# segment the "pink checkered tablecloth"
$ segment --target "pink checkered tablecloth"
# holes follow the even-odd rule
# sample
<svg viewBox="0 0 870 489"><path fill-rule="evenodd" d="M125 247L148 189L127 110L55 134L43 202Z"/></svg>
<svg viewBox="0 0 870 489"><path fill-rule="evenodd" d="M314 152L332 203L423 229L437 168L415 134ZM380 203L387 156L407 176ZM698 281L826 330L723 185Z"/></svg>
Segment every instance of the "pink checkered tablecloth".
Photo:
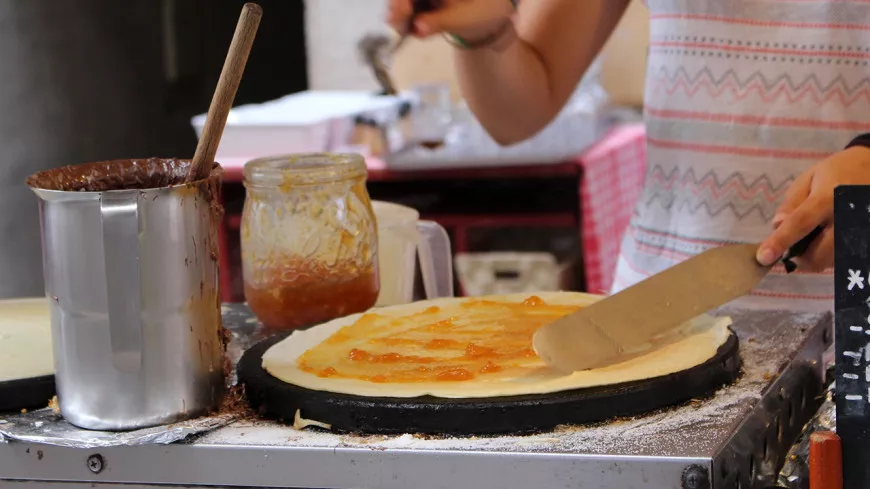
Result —
<svg viewBox="0 0 870 489"><path fill-rule="evenodd" d="M613 281L621 241L633 214L636 203L641 194L646 167L645 130L643 124L632 124L616 128L581 156L579 162L583 169L580 187L582 219L581 229L587 290L591 293L607 293Z"/></svg>

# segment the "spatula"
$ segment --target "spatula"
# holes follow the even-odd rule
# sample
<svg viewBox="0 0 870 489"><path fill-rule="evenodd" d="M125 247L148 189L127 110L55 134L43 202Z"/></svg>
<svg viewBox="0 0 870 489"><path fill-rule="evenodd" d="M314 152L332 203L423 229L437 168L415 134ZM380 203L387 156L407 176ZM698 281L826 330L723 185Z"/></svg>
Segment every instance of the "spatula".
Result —
<svg viewBox="0 0 870 489"><path fill-rule="evenodd" d="M561 371L570 372L607 366L650 351L661 338L677 330L680 325L700 315L749 293L770 270L756 261L757 244L736 244L711 249L670 268L618 293L542 327L534 334L533 345L536 352L549 366ZM789 273L795 269L791 259L804 253L810 244L821 232L823 228L818 228L788 251L783 260Z"/></svg>

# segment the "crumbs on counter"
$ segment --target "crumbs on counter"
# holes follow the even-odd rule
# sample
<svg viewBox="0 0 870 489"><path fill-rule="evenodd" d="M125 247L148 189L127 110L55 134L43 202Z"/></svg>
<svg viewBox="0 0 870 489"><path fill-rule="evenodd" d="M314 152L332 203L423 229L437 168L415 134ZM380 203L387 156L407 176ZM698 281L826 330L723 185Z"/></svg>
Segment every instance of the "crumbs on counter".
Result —
<svg viewBox="0 0 870 489"><path fill-rule="evenodd" d="M47 407L52 410L53 413L57 415L61 415L61 413L57 396L55 395L49 400L48 405Z"/></svg>
<svg viewBox="0 0 870 489"><path fill-rule="evenodd" d="M236 416L240 420L256 417L255 414L246 400L245 389L244 385L238 384L229 388L225 394L222 403L215 414L224 415L228 414Z"/></svg>

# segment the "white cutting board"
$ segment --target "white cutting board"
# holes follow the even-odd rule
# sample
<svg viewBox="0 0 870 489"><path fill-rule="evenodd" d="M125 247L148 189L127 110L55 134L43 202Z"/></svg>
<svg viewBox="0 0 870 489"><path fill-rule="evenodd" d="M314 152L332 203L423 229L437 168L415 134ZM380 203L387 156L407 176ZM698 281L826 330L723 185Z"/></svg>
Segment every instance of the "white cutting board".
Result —
<svg viewBox="0 0 870 489"><path fill-rule="evenodd" d="M54 368L51 335L51 322L48 301L44 298L0 300L0 382L33 378L54 374Z"/></svg>

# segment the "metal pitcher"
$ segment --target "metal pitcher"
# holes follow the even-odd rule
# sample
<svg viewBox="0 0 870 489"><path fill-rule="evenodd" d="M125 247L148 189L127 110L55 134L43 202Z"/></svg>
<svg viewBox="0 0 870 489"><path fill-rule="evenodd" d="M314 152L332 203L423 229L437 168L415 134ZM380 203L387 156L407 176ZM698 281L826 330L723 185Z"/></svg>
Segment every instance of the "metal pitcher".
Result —
<svg viewBox="0 0 870 489"><path fill-rule="evenodd" d="M217 164L208 180L183 185L190 161L151 159L109 161L61 168L35 174L26 181L40 199L45 289L51 308L53 342L58 398L62 414L70 423L86 429L129 430L170 423L204 414L218 406L223 394L225 372L218 281L218 222L222 210L217 200L221 171Z"/></svg>

